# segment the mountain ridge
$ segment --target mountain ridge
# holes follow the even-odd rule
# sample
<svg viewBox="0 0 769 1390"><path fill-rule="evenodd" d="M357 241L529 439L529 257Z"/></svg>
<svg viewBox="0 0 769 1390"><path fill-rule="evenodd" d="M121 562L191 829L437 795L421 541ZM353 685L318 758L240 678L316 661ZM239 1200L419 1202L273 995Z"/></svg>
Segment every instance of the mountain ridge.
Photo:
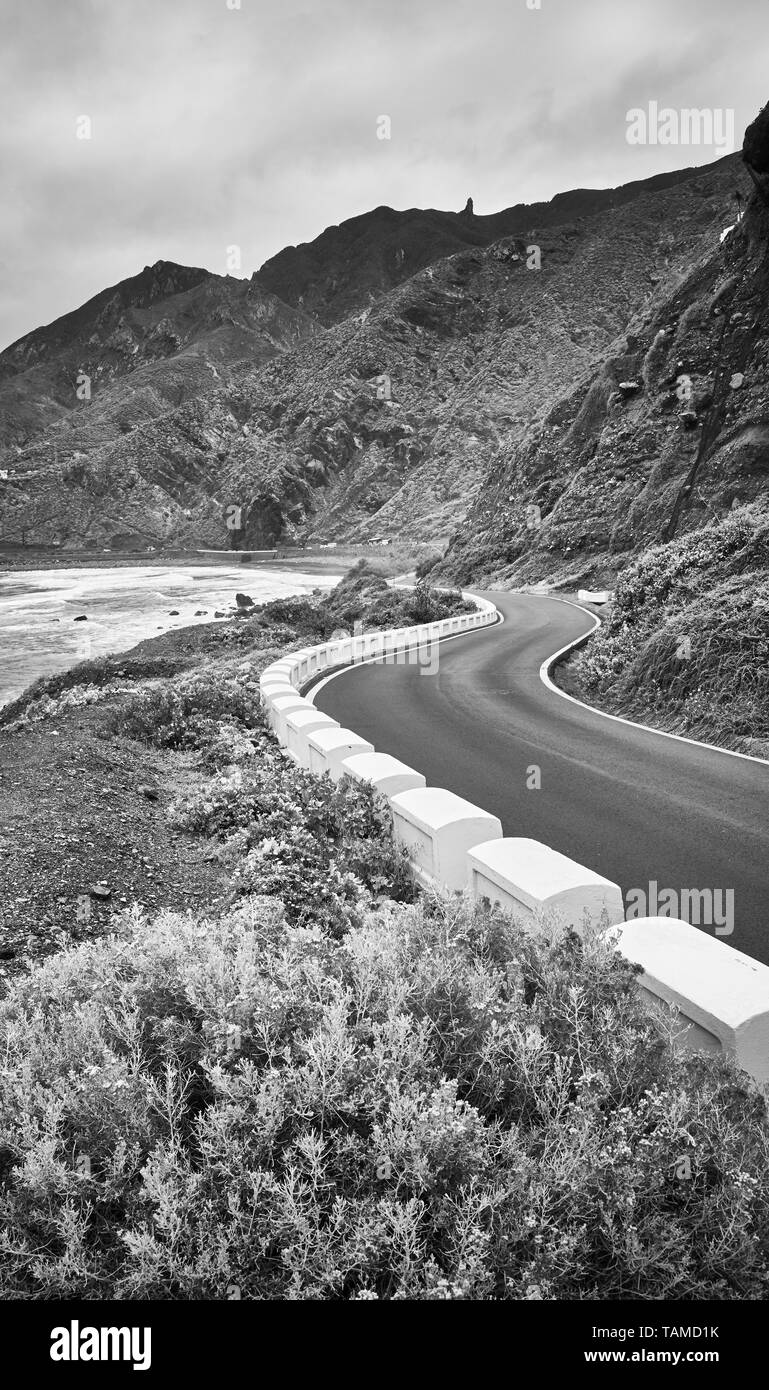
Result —
<svg viewBox="0 0 769 1390"><path fill-rule="evenodd" d="M725 224L742 171L738 156L605 190L571 190L542 205L522 205L490 215L379 208L327 230L303 248L287 248L247 280L159 261L46 327L32 331L0 355L0 465L10 476L0 483L0 540L64 545L213 545L237 549L307 538L358 538L407 530L417 539L445 545L492 474L497 453L517 444L569 382L586 379L643 304L670 290ZM390 254L406 228L413 233L408 255L430 259L416 269ZM335 282L335 266L348 242L359 246L343 283ZM302 277L312 260L321 265L312 302L305 302ZM76 382L89 377L90 400L77 398ZM534 248L541 254L541 270L528 270ZM234 509L244 519L237 529L227 526Z"/></svg>

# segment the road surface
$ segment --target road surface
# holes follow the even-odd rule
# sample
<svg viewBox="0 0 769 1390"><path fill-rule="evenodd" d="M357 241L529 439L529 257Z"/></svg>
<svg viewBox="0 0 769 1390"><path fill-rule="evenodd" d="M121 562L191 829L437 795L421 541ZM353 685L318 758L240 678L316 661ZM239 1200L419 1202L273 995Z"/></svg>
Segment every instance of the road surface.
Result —
<svg viewBox="0 0 769 1390"><path fill-rule="evenodd" d="M437 672L429 675L416 665L359 665L329 681L316 693L316 706L393 756L423 772L429 785L445 787L501 818L503 834L537 839L620 884L626 896L632 888L650 895L651 881L663 890L714 889L716 914L734 892L734 932L717 934L731 946L769 964L769 765L742 759L612 721L567 700L545 687L538 674L542 661L591 628L586 612L556 600L509 593L486 593L504 615L506 622L441 644ZM527 787L534 765L540 770L541 789ZM704 928L716 935L714 922Z"/></svg>

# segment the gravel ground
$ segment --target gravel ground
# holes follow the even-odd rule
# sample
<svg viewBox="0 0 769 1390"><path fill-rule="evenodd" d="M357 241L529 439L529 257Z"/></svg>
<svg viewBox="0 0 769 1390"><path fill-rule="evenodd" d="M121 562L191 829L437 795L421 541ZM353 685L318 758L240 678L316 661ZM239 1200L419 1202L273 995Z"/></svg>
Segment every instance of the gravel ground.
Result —
<svg viewBox="0 0 769 1390"><path fill-rule="evenodd" d="M211 841L170 828L165 812L170 801L201 778L196 766L198 755L152 749L128 739L100 737L107 705L102 704L11 732L0 729L0 979L10 977L69 940L84 940L108 931L114 913L136 902L149 909L215 906L226 890L222 871L212 855Z"/></svg>

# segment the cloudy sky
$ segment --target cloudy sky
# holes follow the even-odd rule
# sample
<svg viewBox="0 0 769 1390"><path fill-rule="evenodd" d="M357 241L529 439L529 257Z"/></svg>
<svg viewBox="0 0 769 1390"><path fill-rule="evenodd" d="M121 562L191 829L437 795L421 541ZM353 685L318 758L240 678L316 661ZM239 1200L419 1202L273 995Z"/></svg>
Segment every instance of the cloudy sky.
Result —
<svg viewBox="0 0 769 1390"><path fill-rule="evenodd" d="M710 162L726 151L710 146L628 145L626 112L656 100L662 107L733 108L737 148L745 126L769 98L769 4L762 0L539 0L461 0L194 0L0 0L0 160L0 347L160 258L227 273L227 247L239 246L244 276L285 245L312 239L325 227L381 204L460 209L471 194L478 214L544 198L569 188L611 186L672 168ZM378 119L390 119L390 139L377 138Z"/></svg>

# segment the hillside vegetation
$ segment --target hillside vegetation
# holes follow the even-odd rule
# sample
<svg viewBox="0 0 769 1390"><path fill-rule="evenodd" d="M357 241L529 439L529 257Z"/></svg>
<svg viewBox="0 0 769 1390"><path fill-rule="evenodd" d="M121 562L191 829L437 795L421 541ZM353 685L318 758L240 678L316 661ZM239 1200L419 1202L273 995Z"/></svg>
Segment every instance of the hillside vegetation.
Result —
<svg viewBox="0 0 769 1390"><path fill-rule="evenodd" d="M632 713L641 720L760 757L769 758L769 514L758 507L743 507L732 513L727 520L651 549L621 573L611 611L598 633L561 673L561 684L607 709Z"/></svg>

